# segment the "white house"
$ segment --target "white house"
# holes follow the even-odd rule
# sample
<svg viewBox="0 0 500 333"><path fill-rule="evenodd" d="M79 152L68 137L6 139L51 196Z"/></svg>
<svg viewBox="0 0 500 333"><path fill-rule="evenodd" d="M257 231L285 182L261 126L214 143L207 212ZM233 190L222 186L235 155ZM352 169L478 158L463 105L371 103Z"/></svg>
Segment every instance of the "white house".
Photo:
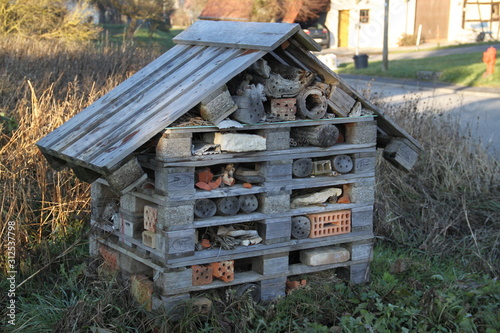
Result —
<svg viewBox="0 0 500 333"><path fill-rule="evenodd" d="M422 25L422 38L428 41L451 41L468 42L475 41L476 36L481 32L491 32L493 37L498 39L499 29L499 13L500 1L482 0L390 0L389 9L389 31L388 40L390 48L396 46L403 35L417 35L418 27ZM354 47L358 45L362 48L381 48L383 43L384 16L385 0L336 0L331 2L331 8L326 17L326 24L334 37L332 43L332 47Z"/></svg>

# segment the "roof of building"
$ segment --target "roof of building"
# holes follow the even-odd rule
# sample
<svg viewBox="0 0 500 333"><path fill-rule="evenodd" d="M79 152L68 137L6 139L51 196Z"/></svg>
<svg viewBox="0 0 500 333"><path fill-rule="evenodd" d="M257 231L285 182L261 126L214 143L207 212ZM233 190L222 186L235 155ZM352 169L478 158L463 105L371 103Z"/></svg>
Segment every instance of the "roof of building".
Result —
<svg viewBox="0 0 500 333"><path fill-rule="evenodd" d="M252 13L253 4L254 0L241 0L237 1L227 0L208 0L207 4L201 13L199 17L200 19L209 20L243 21L249 21Z"/></svg>
<svg viewBox="0 0 500 333"><path fill-rule="evenodd" d="M72 167L88 169L102 175L110 174L119 168L141 146L234 77L268 53L288 47L284 52L290 53L290 59L295 59L298 65L304 66L324 79L326 83L336 82L343 90L352 94L367 107L379 115L378 125L380 132L392 136L408 138L418 148L418 143L389 119L383 116L383 112L371 104L346 84L334 73L308 51L319 51L320 47L300 29L299 24L210 21L198 21L174 39L177 45L115 88L42 139L37 144L46 157L55 164L68 164Z"/></svg>

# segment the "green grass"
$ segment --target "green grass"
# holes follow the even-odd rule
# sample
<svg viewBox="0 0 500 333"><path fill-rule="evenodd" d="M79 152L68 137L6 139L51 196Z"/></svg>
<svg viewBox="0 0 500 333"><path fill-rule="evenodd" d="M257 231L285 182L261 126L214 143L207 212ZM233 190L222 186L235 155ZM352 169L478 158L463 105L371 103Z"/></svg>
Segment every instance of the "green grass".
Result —
<svg viewBox="0 0 500 333"><path fill-rule="evenodd" d="M498 41L487 41L489 42L471 43L463 43L441 46L440 47L438 43L438 46L432 47L423 47L418 50L420 51L428 51L441 50L448 49L461 48L475 46L481 46L485 47L498 44ZM415 48L414 47L410 49L401 50L395 49L397 50L391 50L390 53L408 53L415 52ZM380 54L382 53L381 51Z"/></svg>
<svg viewBox="0 0 500 333"><path fill-rule="evenodd" d="M103 29L99 43L111 43L121 45L131 43L140 47L155 47L162 51L166 51L175 45L172 40L172 39L183 30L172 29L167 32L158 30L156 30L150 38L147 27L142 26L136 30L131 41L126 41L124 38L124 33L127 26L123 24L106 24L102 25Z"/></svg>
<svg viewBox="0 0 500 333"><path fill-rule="evenodd" d="M485 65L482 61L482 52L458 54L436 57L431 57L423 59L393 60L389 62L389 69L386 73L382 71L382 61L370 62L368 67L363 69L355 69L353 64L342 64L338 70L338 73L345 74L354 74L387 77L417 79L417 71L426 71L443 72L440 81L467 86L490 86L495 87L500 86L500 62L496 63L494 75L489 78L483 78L482 76L485 71Z"/></svg>
<svg viewBox="0 0 500 333"><path fill-rule="evenodd" d="M16 327L8 327L11 332L88 332L319 332L498 332L500 328L500 282L488 276L470 271L466 265L456 259L429 256L418 250L393 246L387 243L378 243L375 248L370 283L363 285L351 285L338 279L331 271L301 276L309 281L306 287L294 291L286 297L268 306L254 304L247 295L237 298L229 288L200 293L197 297L208 297L213 303L211 312L199 313L188 302L176 318L162 312L147 312L133 302L125 286L116 278L99 278L96 273L98 264L87 257L82 246L77 247L64 261L51 265L50 274L40 274L18 289L18 313ZM0 286L5 291L5 279L1 279Z"/></svg>

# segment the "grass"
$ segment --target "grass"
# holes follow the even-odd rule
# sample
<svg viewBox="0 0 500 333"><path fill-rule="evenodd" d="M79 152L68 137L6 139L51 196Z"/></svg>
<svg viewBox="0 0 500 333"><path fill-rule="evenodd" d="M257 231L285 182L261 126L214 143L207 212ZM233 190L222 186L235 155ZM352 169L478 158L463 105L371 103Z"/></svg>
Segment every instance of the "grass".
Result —
<svg viewBox="0 0 500 333"><path fill-rule="evenodd" d="M441 46L438 43L437 46L431 47L422 47L418 50L422 51L426 51L441 50L448 49L461 48L475 46L482 46L486 47L492 45L492 46L498 44L498 41L486 41L488 42L468 43L461 43ZM417 46L413 46L412 49L392 49L391 48L390 53L408 53L415 52L415 47ZM380 54L382 53L381 51Z"/></svg>
<svg viewBox="0 0 500 333"><path fill-rule="evenodd" d="M0 40L0 97L0 156L0 246L6 248L6 221L15 221L17 240L17 326L0 327L18 332L339 332L499 332L499 266L500 175L498 163L488 158L483 149L461 134L457 124L435 109L416 114L417 99L408 98L407 104L392 108L381 105L389 115L421 142L424 150L414 170L408 174L400 172L381 159L377 166L378 179L376 197L375 230L379 240L376 244L370 284L354 286L341 281L330 271L306 276L309 285L266 307L251 302L248 295L237 299L230 289L215 290L198 296L207 296L213 301L212 312L198 313L189 304L176 316L162 312L149 313L133 303L125 283L118 278L98 277L100 260L88 256L87 232L89 220L89 185L77 180L70 171L54 173L34 145L36 141L157 57L160 50L143 49L123 44L117 47L110 43L76 45L8 38ZM2 305L8 288L6 277L1 275ZM3 305L0 309L0 322L4 322L7 310ZM4 254L1 267L6 267Z"/></svg>
<svg viewBox="0 0 500 333"><path fill-rule="evenodd" d="M432 256L424 256L422 251L392 245L385 242L379 243L375 248L370 284L352 286L339 279L330 271L303 276L308 282L306 287L293 291L287 297L267 306L252 303L249 293L237 298L232 289L219 289L197 294L175 313L147 312L133 302L124 283L115 277L102 278L97 275L98 261L86 257L82 242L66 260L53 266L50 274L34 279L22 287L17 325L12 332L233 332L437 332L497 332L500 328L498 315L500 308L500 282L486 275L469 272L466 266L450 258L444 259ZM194 307L194 300L205 296L212 301L212 310L202 314Z"/></svg>
<svg viewBox="0 0 500 333"><path fill-rule="evenodd" d="M487 86L500 87L500 62L496 62L495 71L492 77L488 78L483 78L482 76L486 68L484 63L482 63L482 52L458 54L436 57L432 57L421 59L393 60L389 62L389 69L386 73L382 71L382 61L370 62L368 68L359 69L355 69L353 64L341 64L337 73L344 74L353 74L388 77L417 79L417 71L424 71L443 72L439 80L442 81L467 86Z"/></svg>

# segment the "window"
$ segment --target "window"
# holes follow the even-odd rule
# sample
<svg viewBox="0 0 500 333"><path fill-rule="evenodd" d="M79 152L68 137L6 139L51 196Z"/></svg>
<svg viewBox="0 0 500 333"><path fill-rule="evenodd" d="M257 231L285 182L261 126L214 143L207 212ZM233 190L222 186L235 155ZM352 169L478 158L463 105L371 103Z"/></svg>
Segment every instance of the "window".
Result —
<svg viewBox="0 0 500 333"><path fill-rule="evenodd" d="M360 23L369 23L369 10L367 9L362 9L364 10L360 10Z"/></svg>
<svg viewBox="0 0 500 333"><path fill-rule="evenodd" d="M491 9L491 19L494 21L498 21L500 18L500 3L493 3Z"/></svg>

